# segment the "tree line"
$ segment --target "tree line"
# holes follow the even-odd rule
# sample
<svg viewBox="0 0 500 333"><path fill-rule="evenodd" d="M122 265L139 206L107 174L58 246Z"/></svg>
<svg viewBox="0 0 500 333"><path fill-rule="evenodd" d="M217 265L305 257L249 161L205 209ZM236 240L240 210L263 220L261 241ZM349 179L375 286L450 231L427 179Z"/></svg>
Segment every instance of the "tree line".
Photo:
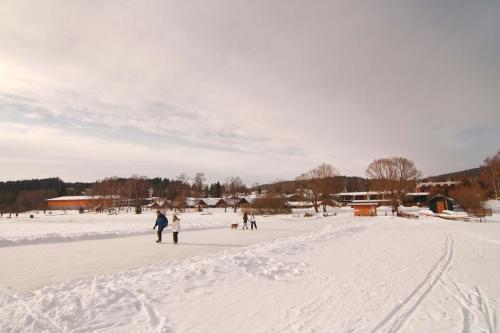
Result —
<svg viewBox="0 0 500 333"><path fill-rule="evenodd" d="M297 195L297 200L309 201L318 213L320 208L326 211L326 205L336 205L331 195L344 191L381 191L396 211L401 204L405 193L413 191L422 175L413 161L403 157L377 158L369 164L366 170L366 178L341 176L334 166L324 163L301 174L292 181L276 181L266 185L253 184L247 187L239 176L227 177L223 182L208 183L203 172L198 172L192 178L185 173L173 178L149 178L145 176L135 175L128 178L109 177L98 180L92 183L67 183L58 178L53 178L0 182L0 213L46 209L46 199L67 195L89 195L120 198L120 205L129 208L142 206L145 198L152 196L182 205L188 197L199 199L209 197L225 198L236 212L239 196L253 192L264 193L255 204L263 209L268 208L277 212L286 212L286 197L293 194ZM440 193L450 196L466 209L479 207L482 201L488 198L498 198L500 194L500 150L485 159L477 173L464 175L460 178L461 184L450 192L446 189L434 189L432 195Z"/></svg>

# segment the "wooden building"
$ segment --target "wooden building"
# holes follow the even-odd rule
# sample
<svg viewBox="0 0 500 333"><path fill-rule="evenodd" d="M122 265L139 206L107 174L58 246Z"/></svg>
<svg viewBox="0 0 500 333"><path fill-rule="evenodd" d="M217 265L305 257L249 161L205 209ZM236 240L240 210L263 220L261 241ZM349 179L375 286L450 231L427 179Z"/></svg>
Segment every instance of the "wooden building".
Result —
<svg viewBox="0 0 500 333"><path fill-rule="evenodd" d="M445 210L453 210L454 208L454 200L443 195L439 194L430 199L428 203L428 205L429 209L435 213L441 213Z"/></svg>
<svg viewBox="0 0 500 333"><path fill-rule="evenodd" d="M349 204L354 210L354 215L357 216L376 216L377 214L377 207L379 207L379 202L375 200L355 200Z"/></svg>
<svg viewBox="0 0 500 333"><path fill-rule="evenodd" d="M47 208L50 210L77 210L81 208L86 209L92 209L98 207L109 207L113 206L113 199L101 196L63 196L61 197L47 199Z"/></svg>

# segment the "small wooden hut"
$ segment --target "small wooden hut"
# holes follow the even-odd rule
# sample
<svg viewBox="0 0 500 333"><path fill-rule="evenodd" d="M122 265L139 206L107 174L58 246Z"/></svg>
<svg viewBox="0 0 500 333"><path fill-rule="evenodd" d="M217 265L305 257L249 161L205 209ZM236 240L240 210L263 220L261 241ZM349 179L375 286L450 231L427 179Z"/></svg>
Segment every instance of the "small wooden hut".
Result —
<svg viewBox="0 0 500 333"><path fill-rule="evenodd" d="M454 200L450 198L440 194L438 194L429 199L428 205L429 209L435 213L441 213L445 210L453 210L454 206Z"/></svg>

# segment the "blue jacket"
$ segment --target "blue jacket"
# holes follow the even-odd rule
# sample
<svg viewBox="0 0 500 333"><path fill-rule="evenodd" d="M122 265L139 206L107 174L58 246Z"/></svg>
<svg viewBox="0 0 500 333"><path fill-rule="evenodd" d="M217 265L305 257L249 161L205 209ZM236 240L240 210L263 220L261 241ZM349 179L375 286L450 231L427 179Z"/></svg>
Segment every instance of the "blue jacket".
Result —
<svg viewBox="0 0 500 333"><path fill-rule="evenodd" d="M157 225L160 228L164 228L168 226L168 220L166 216L162 214L161 214L157 217L156 222L154 227L155 229Z"/></svg>

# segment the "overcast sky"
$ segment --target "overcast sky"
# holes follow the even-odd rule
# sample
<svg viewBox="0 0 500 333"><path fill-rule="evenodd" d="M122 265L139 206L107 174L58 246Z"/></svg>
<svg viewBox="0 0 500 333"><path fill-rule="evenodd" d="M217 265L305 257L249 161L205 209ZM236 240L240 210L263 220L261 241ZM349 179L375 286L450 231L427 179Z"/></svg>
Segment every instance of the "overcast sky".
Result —
<svg viewBox="0 0 500 333"><path fill-rule="evenodd" d="M398 155L413 159L426 176L478 166L485 157L500 149L500 1L243 1L43 1L1 0L0 8L0 180L58 176L69 181L138 174L150 176L174 177L182 172L192 175L201 170L212 181L238 175L247 183L289 179L323 162L333 164L342 174L364 176L367 165L375 158Z"/></svg>

